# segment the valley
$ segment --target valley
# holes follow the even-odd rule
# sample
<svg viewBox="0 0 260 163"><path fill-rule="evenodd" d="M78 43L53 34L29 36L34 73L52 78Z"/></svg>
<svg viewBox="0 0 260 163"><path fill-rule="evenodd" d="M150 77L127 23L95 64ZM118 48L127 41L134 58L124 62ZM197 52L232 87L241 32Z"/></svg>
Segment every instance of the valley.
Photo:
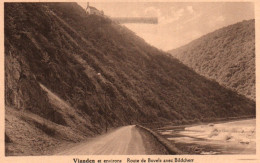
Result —
<svg viewBox="0 0 260 163"><path fill-rule="evenodd" d="M91 141L84 144L88 140L93 139L93 150L89 154L159 154L152 147L149 152L149 146L158 146L158 141L150 136L137 130L133 125L146 124L164 126L164 124L187 125L210 121L214 122L220 119L229 120L234 117L239 118L245 116L256 117L256 104L255 100L222 85L198 73L168 53L150 45L146 41L124 26L113 21L109 17L86 13L84 9L76 3L4 3L4 16L5 26L4 30L5 64L5 155L7 156L54 155L57 148L66 144L80 144L75 154L84 153L85 146L91 145ZM114 135L127 138L125 142L105 133L109 131L115 130ZM120 152L110 148L112 142L120 147ZM64 154L73 153L64 146ZM134 142L132 146L126 142ZM104 145L97 147L95 143ZM164 147L160 147L165 155Z"/></svg>

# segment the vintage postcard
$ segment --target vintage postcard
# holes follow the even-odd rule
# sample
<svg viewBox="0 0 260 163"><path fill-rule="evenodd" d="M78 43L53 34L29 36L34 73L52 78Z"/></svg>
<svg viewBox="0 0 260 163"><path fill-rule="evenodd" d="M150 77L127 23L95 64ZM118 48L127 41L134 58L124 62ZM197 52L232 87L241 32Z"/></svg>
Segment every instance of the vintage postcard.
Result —
<svg viewBox="0 0 260 163"><path fill-rule="evenodd" d="M197 163L218 162L260 162L259 150L259 120L258 84L259 24L259 1L176 1L172 0L164 1L156 0L148 1L93 1L89 0L69 1L12 1L4 0L1 5L1 96L1 162L56 162L81 163L161 163L193 162Z"/></svg>

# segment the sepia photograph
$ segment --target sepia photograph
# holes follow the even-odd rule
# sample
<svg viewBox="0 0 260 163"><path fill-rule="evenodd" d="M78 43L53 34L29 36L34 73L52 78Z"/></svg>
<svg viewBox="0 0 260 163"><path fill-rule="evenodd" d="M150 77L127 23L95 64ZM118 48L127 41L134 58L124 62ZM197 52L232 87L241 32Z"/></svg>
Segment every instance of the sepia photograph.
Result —
<svg viewBox="0 0 260 163"><path fill-rule="evenodd" d="M4 83L4 99L3 132L4 157L22 156L121 155L177 155L166 160L157 157L149 158L145 157L146 162L194 162L194 158L182 156L229 155L256 156L257 141L256 132L256 60L255 3L251 1L232 2L156 1L117 1L91 1L54 2L42 1L32 2L3 2ZM72 157L69 162L82 163L94 162L85 158ZM142 162L129 158L119 160L107 160L107 163L118 162Z"/></svg>

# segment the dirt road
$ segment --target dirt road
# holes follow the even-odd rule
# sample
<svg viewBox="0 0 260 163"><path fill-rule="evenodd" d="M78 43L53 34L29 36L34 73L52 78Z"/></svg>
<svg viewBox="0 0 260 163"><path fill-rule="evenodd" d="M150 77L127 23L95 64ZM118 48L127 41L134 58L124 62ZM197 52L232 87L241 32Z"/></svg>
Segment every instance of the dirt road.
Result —
<svg viewBox="0 0 260 163"><path fill-rule="evenodd" d="M141 155L146 154L144 144L141 136L139 132L134 125L130 126L125 126L104 135L94 138L89 141L75 146L57 153L59 155L91 155Z"/></svg>

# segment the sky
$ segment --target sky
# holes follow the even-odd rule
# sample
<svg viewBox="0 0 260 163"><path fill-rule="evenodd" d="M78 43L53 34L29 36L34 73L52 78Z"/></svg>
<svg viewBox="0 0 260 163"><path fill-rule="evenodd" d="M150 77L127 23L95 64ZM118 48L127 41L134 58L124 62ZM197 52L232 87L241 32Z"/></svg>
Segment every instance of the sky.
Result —
<svg viewBox="0 0 260 163"><path fill-rule="evenodd" d="M100 10L103 10L105 15L112 17L158 17L158 24L123 24L128 28L144 39L148 43L158 48L166 51L177 48L190 42L191 41L215 30L244 20L254 19L254 4L249 2L90 2L90 6L93 6ZM88 5L84 2L78 2L78 4L85 8Z"/></svg>

